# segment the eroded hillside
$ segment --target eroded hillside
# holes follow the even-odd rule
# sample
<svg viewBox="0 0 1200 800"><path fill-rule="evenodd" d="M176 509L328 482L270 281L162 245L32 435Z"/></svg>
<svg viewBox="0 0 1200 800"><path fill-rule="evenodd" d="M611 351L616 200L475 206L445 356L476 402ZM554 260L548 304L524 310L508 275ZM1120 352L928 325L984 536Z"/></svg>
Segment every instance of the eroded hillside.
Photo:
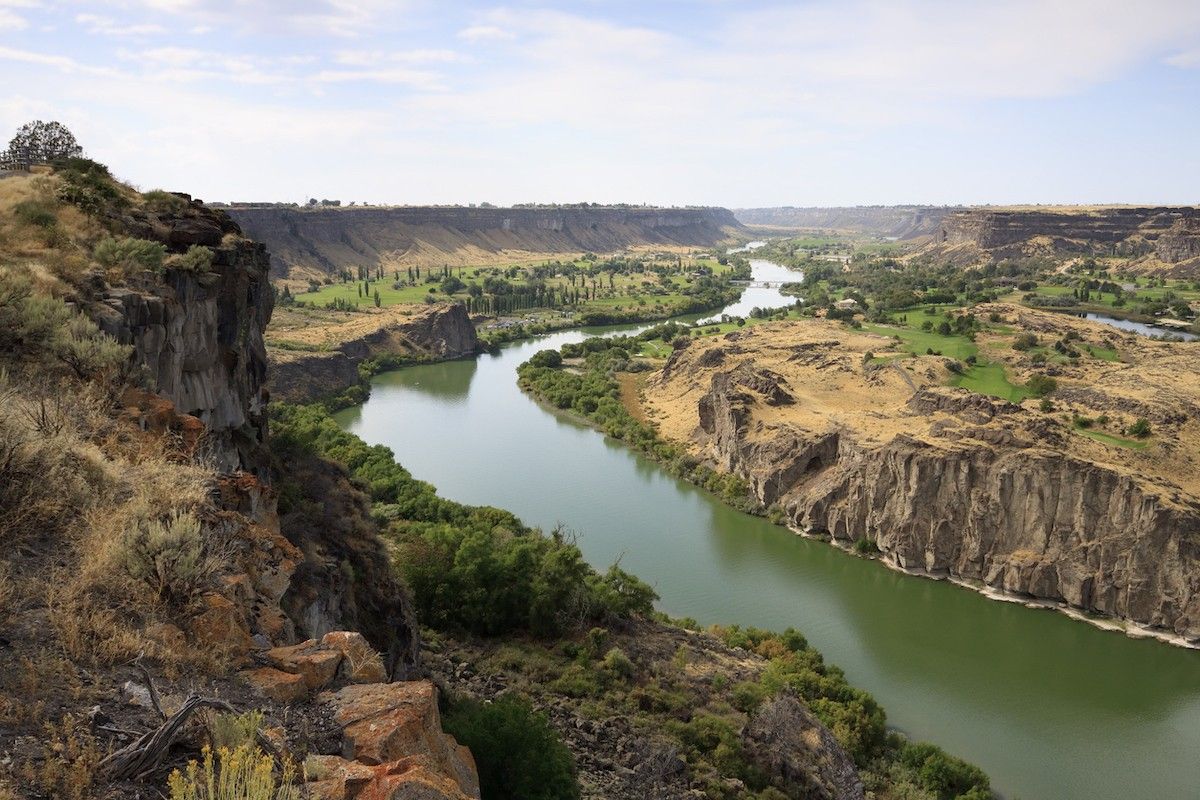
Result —
<svg viewBox="0 0 1200 800"><path fill-rule="evenodd" d="M570 207L552 208L375 207L306 209L282 207L234 207L229 212L250 237L265 243L272 253L274 278L292 280L319 279L361 266L389 272L411 266L428 267L513 263L566 254L614 252L641 245L709 247L733 238L742 227L728 210L716 208Z"/></svg>
<svg viewBox="0 0 1200 800"><path fill-rule="evenodd" d="M662 434L724 470L744 476L764 505L778 504L796 528L882 551L885 560L903 568L948 576L1117 618L1193 642L1200 639L1200 442L1200 345L1155 342L1068 317L995 303L974 308L1002 326L978 335L979 348L1021 382L1047 371L1058 383L1051 400L1029 398L1018 404L947 386L950 359L937 355L911 356L897 341L824 320L770 323L695 341L676 351L646 387L644 407ZM1047 367L1034 348L1012 348L1023 332L1042 345L1057 341L1120 360L1092 357ZM1154 434L1139 440L1125 434L1141 419Z"/></svg>

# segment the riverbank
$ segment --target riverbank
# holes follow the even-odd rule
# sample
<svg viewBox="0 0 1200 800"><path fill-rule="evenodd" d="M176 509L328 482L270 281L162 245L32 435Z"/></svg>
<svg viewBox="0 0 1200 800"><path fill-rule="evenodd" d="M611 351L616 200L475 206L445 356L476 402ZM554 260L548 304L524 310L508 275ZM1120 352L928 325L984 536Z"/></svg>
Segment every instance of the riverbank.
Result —
<svg viewBox="0 0 1200 800"><path fill-rule="evenodd" d="M466 701L499 701L502 695L527 697L550 718L576 756L586 798L609 800L652 796L673 800L697 796L773 800L783 795L838 800L862 800L866 788L879 797L993 799L985 773L931 744L920 744L887 729L884 711L869 694L850 685L841 670L831 665L794 629L778 633L734 626L699 631L694 621L679 625L649 611L655 591L615 563L604 572L586 566L572 536L559 529L545 535L498 508L468 506L445 499L394 461L391 450L371 446L338 428L322 408L275 405L271 423L282 448L301 447L345 464L351 478L371 487L372 519L378 519L411 594L415 612L426 627L426 660L450 693L451 708Z"/></svg>
<svg viewBox="0 0 1200 800"><path fill-rule="evenodd" d="M856 684L870 690L889 711L889 721L914 738L935 741L983 766L1004 795L1062 800L1185 795L1200 778L1198 770L1157 764L1192 765L1191 754L1200 748L1200 683L1193 651L1126 637L1116 637L1058 614L1038 614L1018 603L999 603L946 581L920 580L735 511L706 492L673 477L635 450L562 413L545 413L514 381L516 368L541 350L584 341L587 332L567 331L506 346L493 357L415 367L375 377L370 401L337 414L338 421L367 440L401 448L413 474L460 502L504 506L548 530L562 522L574 529L588 562L604 565L613 561L651 580L671 615L694 617L703 624L741 621L772 630L796 627ZM1137 339L1152 349L1171 346ZM1154 673L1154 682L1130 679Z"/></svg>
<svg viewBox="0 0 1200 800"><path fill-rule="evenodd" d="M979 330L974 345L1001 366L1016 386L1034 386L1033 345L1044 338L1078 354L1048 373L1049 398L1030 399L1028 391L1011 403L944 386L956 377L944 356L902 355L892 339L825 321L769 323L679 347L647 384L645 407L663 439L748 482L761 504L781 506L792 527L826 533L848 545L866 541L896 567L947 575L1157 632L1166 641L1200 641L1200 601L1191 586L1198 567L1184 540L1200 523L1200 476L1187 454L1198 440L1199 379L1177 380L1193 369L1193 344L1168 345L1128 336L1117 342L1105 327L1042 312L994 304L977 308L977 315L999 320L997 330Z"/></svg>
<svg viewBox="0 0 1200 800"><path fill-rule="evenodd" d="M834 539L825 533L802 529L788 524L780 523L796 536L826 544L858 558L875 561L896 572L909 576L938 581L943 581L978 593L992 600L1017 604L1029 609L1058 612L1072 620L1086 623L1105 632L1122 633L1133 639L1150 639L1186 649L1200 649L1200 642L1128 621L1092 615L1063 603L1054 602L989 586L978 581L964 578L948 573L941 573L905 566L895 560L877 552L864 553L855 542Z"/></svg>

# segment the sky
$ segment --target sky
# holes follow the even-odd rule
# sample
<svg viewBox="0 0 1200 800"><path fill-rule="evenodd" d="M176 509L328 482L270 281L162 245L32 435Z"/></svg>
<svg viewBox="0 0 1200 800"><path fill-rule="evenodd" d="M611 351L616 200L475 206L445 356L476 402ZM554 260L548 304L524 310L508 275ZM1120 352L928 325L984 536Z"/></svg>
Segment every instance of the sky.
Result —
<svg viewBox="0 0 1200 800"><path fill-rule="evenodd" d="M0 0L0 141L29 119L59 119L71 128L87 152L139 187L185 191L209 201L303 201L310 197L393 204L563 202L609 202L724 206L1037 203L1200 203L1200 0L591 0L495 3L465 0Z"/></svg>

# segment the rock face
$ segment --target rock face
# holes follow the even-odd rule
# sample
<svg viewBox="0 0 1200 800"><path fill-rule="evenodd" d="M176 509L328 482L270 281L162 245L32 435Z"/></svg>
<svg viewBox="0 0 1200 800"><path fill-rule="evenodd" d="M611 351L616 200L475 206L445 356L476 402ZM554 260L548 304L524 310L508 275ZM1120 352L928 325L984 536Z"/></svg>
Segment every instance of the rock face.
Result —
<svg viewBox="0 0 1200 800"><path fill-rule="evenodd" d="M728 210L717 208L473 208L451 207L347 208L309 209L236 205L228 212L252 237L269 245L278 278L292 278L335 274L340 270L358 265L383 266L386 271L411 265L474 264L503 253L548 253L611 252L634 245L653 244L708 247L728 239L742 227Z"/></svg>
<svg viewBox="0 0 1200 800"><path fill-rule="evenodd" d="M1193 483L1187 456L1176 457L1170 440L1155 457L1100 444L1065 428L1049 415L1004 401L926 383L917 392L880 370L854 366L868 349L880 352L880 341L850 339L829 348L821 367L801 367L794 354L806 348L776 342L757 348L751 338L771 336L757 330L736 343L746 354L706 369L698 366L707 349L700 342L673 354L669 378L650 388L650 406L662 412L664 432L693 441L700 454L723 469L745 477L763 505L781 504L794 527L829 536L846 546L862 538L876 544L890 563L905 569L950 576L1132 622L1200 643L1200 497L1174 481ZM1099 408L1143 407L1120 380L1144 392L1155 371L1132 377L1124 363L1096 383L1088 398ZM1166 402L1182 414L1155 416L1186 451L1196 426L1184 396ZM654 404L653 395L680 396L692 404L690 434L685 410ZM861 391L864 399L838 407L839 397ZM1168 345L1152 351L1175 359ZM786 392L794 404L780 405L777 398ZM1146 474L1155 465L1164 475Z"/></svg>
<svg viewBox="0 0 1200 800"><path fill-rule="evenodd" d="M1160 260L1171 263L1177 263L1200 259L1200 214L1177 220L1168 230L1159 237L1156 243L1156 253Z"/></svg>
<svg viewBox="0 0 1200 800"><path fill-rule="evenodd" d="M177 219L129 220L135 232L152 239L155 235L177 251L195 243L215 244L211 271L201 273L168 268L160 282L135 287L99 287L97 299L85 308L105 332L134 347L136 363L145 369L156 392L170 400L178 411L200 418L207 430L206 444L221 469L262 469L266 426L266 396L267 362L263 334L274 307L274 293L268 281L269 258L263 245L239 239L226 246L221 246L223 231L236 232L236 226L215 213L195 205L192 216Z"/></svg>
<svg viewBox="0 0 1200 800"><path fill-rule="evenodd" d="M329 709L335 722L342 728L343 750L341 756L323 756L311 765L318 780L308 787L319 797L407 798L435 800L456 800L481 797L475 761L468 750L442 731L437 702L437 690L428 680L399 683L356 684L321 696L320 702Z"/></svg>
<svg viewBox="0 0 1200 800"><path fill-rule="evenodd" d="M734 209L734 215L742 224L789 229L820 229L872 234L905 240L933 234L947 214L961 209L957 207L915 206L862 206L858 207L783 207Z"/></svg>
<svg viewBox="0 0 1200 800"><path fill-rule="evenodd" d="M934 232L931 248L934 252L970 260L982 256L998 259L1035 255L1108 255L1155 261L1163 265L1180 265L1200 255L1199 229L1200 211L1192 207L1098 207L1075 209L966 209L948 214Z"/></svg>
<svg viewBox="0 0 1200 800"><path fill-rule="evenodd" d="M478 800L480 793L478 773L471 752L442 731L435 687L428 680L386 683L381 656L356 632L332 631L319 640L312 639L296 645L271 649L259 656L265 665L242 671L242 677L264 698L287 706L317 695L318 717L331 719L340 741L340 753L311 754L304 764L308 796L330 800L376 799L381 800Z"/></svg>
<svg viewBox="0 0 1200 800"><path fill-rule="evenodd" d="M382 355L400 355L439 360L456 358L477 353L479 345L475 329L462 304L441 304L427 306L395 308L376 314L357 314L353 329L342 334L332 325L331 333L347 336L345 340L326 350L311 352L270 348L271 371L269 387L273 397L288 402L309 402L341 391L359 382L358 363Z"/></svg>
<svg viewBox="0 0 1200 800"><path fill-rule="evenodd" d="M762 705L755 713L742 735L761 768L771 775L781 776L786 782L803 788L804 797L814 800L863 800L864 787L853 762L841 748L832 734L798 699L782 693Z"/></svg>

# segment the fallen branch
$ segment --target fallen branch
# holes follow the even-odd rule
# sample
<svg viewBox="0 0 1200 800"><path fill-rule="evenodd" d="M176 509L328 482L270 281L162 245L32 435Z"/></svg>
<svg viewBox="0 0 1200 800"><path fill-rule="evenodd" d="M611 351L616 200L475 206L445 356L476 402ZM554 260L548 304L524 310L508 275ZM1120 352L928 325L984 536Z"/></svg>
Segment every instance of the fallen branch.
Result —
<svg viewBox="0 0 1200 800"><path fill-rule="evenodd" d="M148 732L132 743L114 752L102 760L98 766L100 776L112 781L130 778L141 778L156 770L161 764L184 725L194 712L201 708L213 708L229 712L236 712L230 704L222 700L191 695L184 702L181 708L164 721L156 730Z"/></svg>

